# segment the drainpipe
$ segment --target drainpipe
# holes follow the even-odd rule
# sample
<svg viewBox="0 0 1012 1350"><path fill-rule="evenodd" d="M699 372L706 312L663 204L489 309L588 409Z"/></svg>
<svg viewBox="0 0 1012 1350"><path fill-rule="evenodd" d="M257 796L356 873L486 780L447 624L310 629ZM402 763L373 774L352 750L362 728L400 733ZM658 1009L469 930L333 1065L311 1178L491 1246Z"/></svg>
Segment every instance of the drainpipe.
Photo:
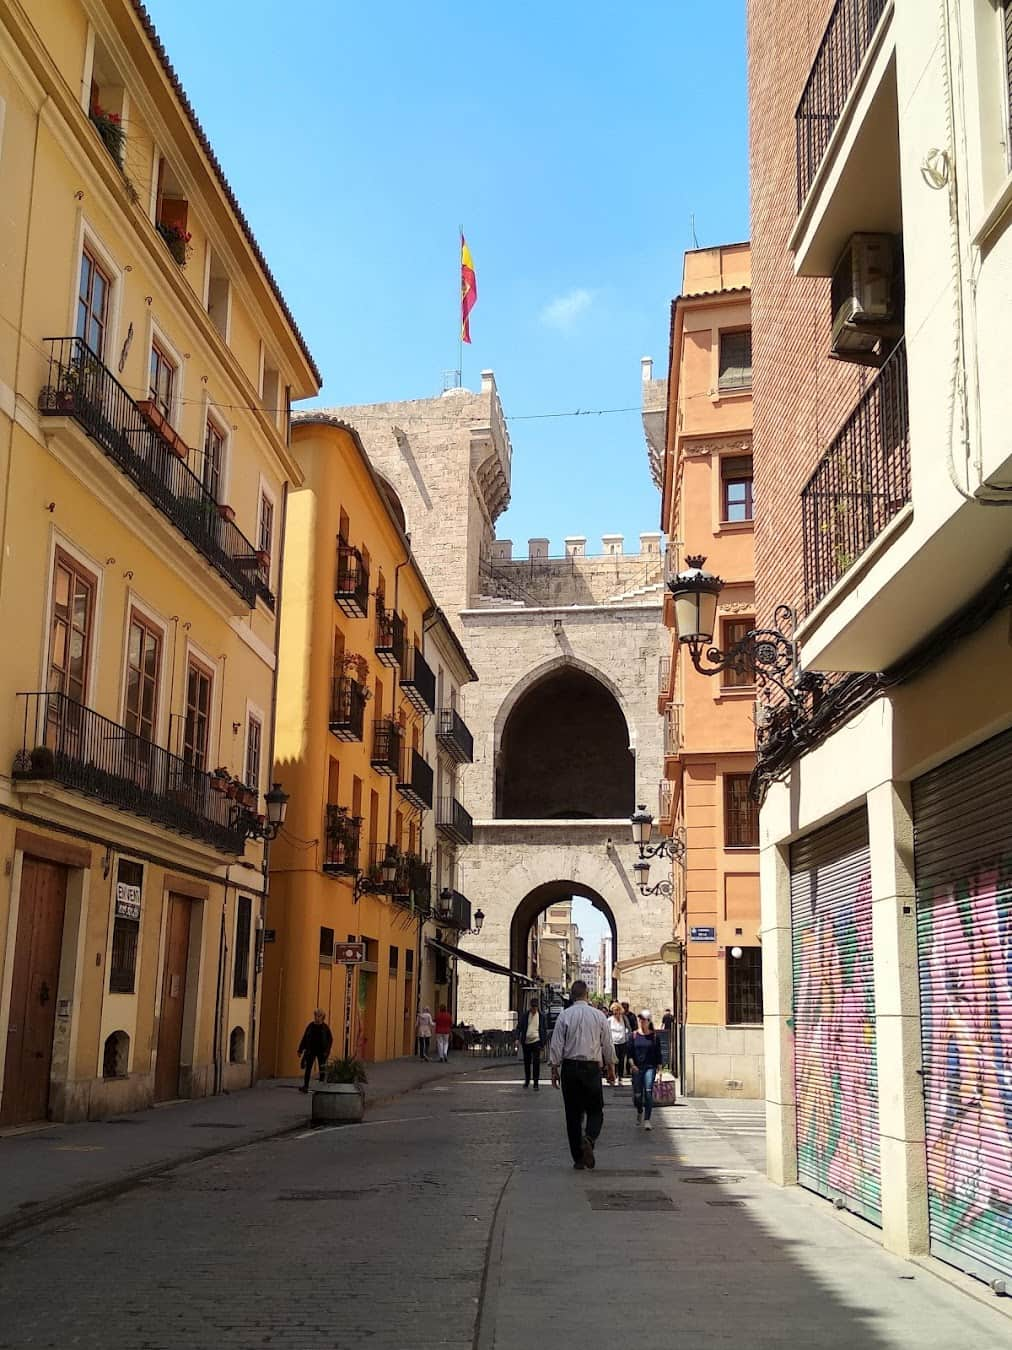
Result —
<svg viewBox="0 0 1012 1350"><path fill-rule="evenodd" d="M261 893L259 899L259 913L254 923L254 945L250 1015L250 1087L255 1086L258 1062L258 1048L256 1039L258 992L262 960L266 905L269 889L269 870L270 842L266 841L263 848ZM290 483L286 480L283 487L276 598L274 651L275 663L272 684L268 757L271 778L274 772L277 715L283 580L287 523L287 503Z"/></svg>

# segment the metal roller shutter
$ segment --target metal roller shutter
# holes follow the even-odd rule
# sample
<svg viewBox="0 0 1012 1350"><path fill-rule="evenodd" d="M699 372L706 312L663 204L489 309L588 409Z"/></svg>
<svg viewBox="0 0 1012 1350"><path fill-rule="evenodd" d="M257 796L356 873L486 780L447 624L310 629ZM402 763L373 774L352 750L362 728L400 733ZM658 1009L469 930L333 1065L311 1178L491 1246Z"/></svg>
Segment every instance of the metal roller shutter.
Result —
<svg viewBox="0 0 1012 1350"><path fill-rule="evenodd" d="M936 769L913 784L918 949L931 1252L935 1255L987 1281L1012 1277L1012 732L1002 735Z"/></svg>
<svg viewBox="0 0 1012 1350"><path fill-rule="evenodd" d="M873 975L871 884L867 815L863 808L793 844L790 852L796 1091L799 1182L880 1226L881 1196L875 1005Z"/></svg>

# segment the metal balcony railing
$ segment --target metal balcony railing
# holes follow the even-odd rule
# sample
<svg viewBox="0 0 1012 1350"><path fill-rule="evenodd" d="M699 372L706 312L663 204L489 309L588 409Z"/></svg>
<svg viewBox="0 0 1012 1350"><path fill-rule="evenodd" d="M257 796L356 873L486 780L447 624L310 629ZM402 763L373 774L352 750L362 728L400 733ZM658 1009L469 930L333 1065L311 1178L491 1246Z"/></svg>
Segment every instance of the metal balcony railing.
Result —
<svg viewBox="0 0 1012 1350"><path fill-rule="evenodd" d="M876 29L890 0L837 0L829 20L796 111L797 205L800 210L816 176Z"/></svg>
<svg viewBox="0 0 1012 1350"><path fill-rule="evenodd" d="M25 700L23 744L13 766L13 778L18 781L48 780L98 799L111 806L205 842L221 852L238 855L243 853L247 827L256 814L211 787L211 775L61 693L30 692L17 694Z"/></svg>
<svg viewBox="0 0 1012 1350"><path fill-rule="evenodd" d="M434 674L417 648L413 647L407 649L402 667L400 686L404 695L411 703L417 712L424 716L434 712L436 700L436 682Z"/></svg>
<svg viewBox="0 0 1012 1350"><path fill-rule="evenodd" d="M445 708L440 710L436 734L439 742L452 758L458 763L473 763L473 736L463 719L454 708Z"/></svg>
<svg viewBox="0 0 1012 1350"><path fill-rule="evenodd" d="M673 808L674 796L674 783L669 780L659 780L658 803L659 809L658 813L660 822L670 822Z"/></svg>
<svg viewBox="0 0 1012 1350"><path fill-rule="evenodd" d="M471 910L471 902L462 894L455 890L450 890L448 896L444 898L443 893L438 898L434 917L437 922L445 926L452 927L460 931L469 931L472 925Z"/></svg>
<svg viewBox="0 0 1012 1350"><path fill-rule="evenodd" d="M369 585L369 569L361 552L339 536L338 541L334 599L341 611L349 617L366 618L368 611Z"/></svg>
<svg viewBox="0 0 1012 1350"><path fill-rule="evenodd" d="M455 797L446 797L439 800L436 823L438 832L457 844L470 844L473 839L473 821L470 815Z"/></svg>
<svg viewBox="0 0 1012 1350"><path fill-rule="evenodd" d="M682 744L682 704L673 703L668 706L665 718L664 743L664 752L667 757L677 756L680 752Z"/></svg>
<svg viewBox="0 0 1012 1350"><path fill-rule="evenodd" d="M349 816L347 808L329 803L326 808L324 851L322 870L331 875L356 875L359 865L360 841L362 818Z"/></svg>
<svg viewBox="0 0 1012 1350"><path fill-rule="evenodd" d="M398 870L393 892L394 902L408 908L421 917L428 917L432 909L432 885L431 866L418 855L404 854L398 858Z"/></svg>
<svg viewBox="0 0 1012 1350"><path fill-rule="evenodd" d="M402 729L388 718L376 723L374 727L371 765L379 773L393 777L399 775L403 741Z"/></svg>
<svg viewBox="0 0 1012 1350"><path fill-rule="evenodd" d="M657 689L658 695L662 697L667 695L670 689L671 669L671 655L662 655L658 661L658 676Z"/></svg>
<svg viewBox="0 0 1012 1350"><path fill-rule="evenodd" d="M423 810L431 809L433 800L433 769L416 749L410 748L405 751L401 776L396 785L398 792L416 807Z"/></svg>
<svg viewBox="0 0 1012 1350"><path fill-rule="evenodd" d="M329 729L336 738L343 741L361 741L363 737L366 700L366 691L359 682L348 676L335 676L332 680L332 690L329 720Z"/></svg>
<svg viewBox="0 0 1012 1350"><path fill-rule="evenodd" d="M397 668L403 663L405 644L405 624L397 613L388 610L377 600L375 651L377 657L381 663L391 668Z"/></svg>
<svg viewBox="0 0 1012 1350"><path fill-rule="evenodd" d="M910 462L906 346L900 341L833 440L802 491L805 596L809 611L824 597L910 499Z"/></svg>
<svg viewBox="0 0 1012 1350"><path fill-rule="evenodd" d="M261 556L182 458L178 437L171 442L149 422L130 396L81 338L45 338L49 353L48 381L39 394L40 415L72 417L245 601L253 609L258 593L273 607L274 599L266 583Z"/></svg>

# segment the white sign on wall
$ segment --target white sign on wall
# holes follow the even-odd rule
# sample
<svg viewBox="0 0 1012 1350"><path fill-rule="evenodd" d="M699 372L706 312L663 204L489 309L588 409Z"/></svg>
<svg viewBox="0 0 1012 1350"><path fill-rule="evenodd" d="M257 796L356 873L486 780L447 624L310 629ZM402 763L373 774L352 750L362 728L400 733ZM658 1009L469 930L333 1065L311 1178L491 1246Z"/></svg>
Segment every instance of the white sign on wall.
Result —
<svg viewBox="0 0 1012 1350"><path fill-rule="evenodd" d="M117 882L115 897L115 916L139 921L141 910L141 887L121 882Z"/></svg>

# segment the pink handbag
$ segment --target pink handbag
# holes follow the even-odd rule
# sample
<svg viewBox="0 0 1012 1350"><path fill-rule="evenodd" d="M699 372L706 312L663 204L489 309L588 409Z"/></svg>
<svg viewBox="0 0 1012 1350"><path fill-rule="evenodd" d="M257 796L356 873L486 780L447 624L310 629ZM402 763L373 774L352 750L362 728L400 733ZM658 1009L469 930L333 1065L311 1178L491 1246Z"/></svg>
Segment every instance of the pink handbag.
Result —
<svg viewBox="0 0 1012 1350"><path fill-rule="evenodd" d="M673 1078L659 1073L655 1079L652 1095L654 1106L671 1106L675 1104L675 1082Z"/></svg>

